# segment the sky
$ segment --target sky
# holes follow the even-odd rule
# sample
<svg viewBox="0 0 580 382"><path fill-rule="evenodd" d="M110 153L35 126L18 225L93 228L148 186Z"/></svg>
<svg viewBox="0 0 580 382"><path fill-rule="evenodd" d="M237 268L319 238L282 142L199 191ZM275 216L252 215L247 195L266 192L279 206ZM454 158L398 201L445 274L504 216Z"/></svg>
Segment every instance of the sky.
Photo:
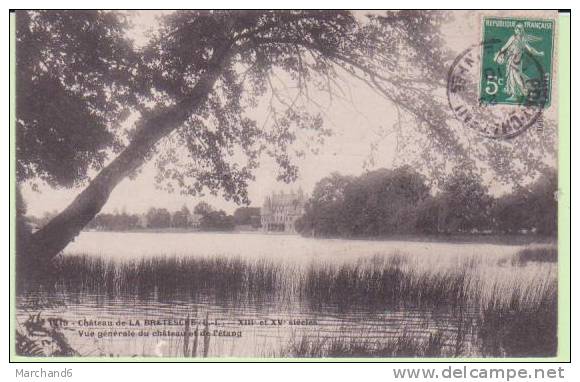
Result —
<svg viewBox="0 0 580 382"><path fill-rule="evenodd" d="M349 101L333 100L332 104L325 105L325 126L333 130L333 135L321 146L318 155L308 154L297 162L300 172L296 182L289 185L276 181L277 172L275 164L268 158L263 158L256 172L256 181L249 184L249 197L253 206L261 206L265 197L275 191L288 190L301 188L307 193L311 193L316 183L322 178L336 171L346 175L361 175L364 171L382 168L391 168L401 164L401 158L396 151L396 139L394 134L387 135L397 121L397 112L394 106L359 82L353 80L349 84L350 92ZM220 196L215 197L210 195L198 198L168 192L156 188L154 179L156 172L152 162L144 165L139 175L133 180L125 179L115 188L102 212L114 212L143 213L150 207L163 207L171 211L178 210L184 205L192 209L200 200L204 200L216 207L231 213L238 207L235 203L226 201ZM25 185L22 190L30 215L41 216L46 212L60 211L70 203L83 188L63 189L54 189L42 184L36 192L29 185ZM480 14L470 12L459 15L442 30L449 49L458 53L478 40ZM155 11L137 11L132 17L134 26L129 35L137 45L143 45L147 40L147 31L156 24L155 17L160 13ZM369 165L371 153L374 161ZM261 116L256 115L259 124ZM375 149L371 150L373 144Z"/></svg>

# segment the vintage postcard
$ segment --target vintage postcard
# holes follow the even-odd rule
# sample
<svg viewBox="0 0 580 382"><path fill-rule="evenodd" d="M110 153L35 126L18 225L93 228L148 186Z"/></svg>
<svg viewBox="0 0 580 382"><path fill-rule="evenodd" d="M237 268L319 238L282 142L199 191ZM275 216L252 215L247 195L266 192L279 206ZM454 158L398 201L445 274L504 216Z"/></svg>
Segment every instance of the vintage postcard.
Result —
<svg viewBox="0 0 580 382"><path fill-rule="evenodd" d="M558 76L570 64L561 60L569 45L558 11L298 10L173 11L21 10L13 12L12 116L14 239L11 257L14 297L11 332L13 360L156 360L160 357L182 361L295 359L386 360L563 360L569 357L569 308L562 296L569 296L569 250L557 248L570 224L562 203L569 203L569 169L568 120L562 120L560 111L569 109L569 85Z"/></svg>

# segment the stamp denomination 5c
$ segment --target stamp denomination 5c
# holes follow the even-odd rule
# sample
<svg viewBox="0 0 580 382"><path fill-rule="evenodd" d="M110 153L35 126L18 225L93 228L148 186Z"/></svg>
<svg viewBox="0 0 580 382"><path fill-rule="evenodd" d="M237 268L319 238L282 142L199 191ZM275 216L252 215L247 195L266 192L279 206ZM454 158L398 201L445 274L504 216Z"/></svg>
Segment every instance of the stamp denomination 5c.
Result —
<svg viewBox="0 0 580 382"><path fill-rule="evenodd" d="M483 41L470 47L456 58L450 68L447 86L447 94L450 107L456 118L466 127L490 138L497 139L507 139L515 137L532 126L543 127L543 112L550 106L552 87L552 59L554 47L554 20L540 20L515 18L483 17Z"/></svg>
<svg viewBox="0 0 580 382"><path fill-rule="evenodd" d="M484 17L483 22L483 36L480 85L480 96L481 102L489 104L507 104L512 105L533 104L547 107L550 103L553 43L554 31L554 20L542 20L511 18Z"/></svg>

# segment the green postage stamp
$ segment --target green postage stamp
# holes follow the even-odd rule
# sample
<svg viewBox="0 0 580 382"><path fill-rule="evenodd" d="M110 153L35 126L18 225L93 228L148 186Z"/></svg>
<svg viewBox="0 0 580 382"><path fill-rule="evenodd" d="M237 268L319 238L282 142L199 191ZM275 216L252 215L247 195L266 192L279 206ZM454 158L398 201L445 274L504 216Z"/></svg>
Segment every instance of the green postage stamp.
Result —
<svg viewBox="0 0 580 382"><path fill-rule="evenodd" d="M482 104L530 105L548 107L551 101L551 95L554 31L555 27L554 20L515 18L483 17L483 36L480 85L480 99Z"/></svg>

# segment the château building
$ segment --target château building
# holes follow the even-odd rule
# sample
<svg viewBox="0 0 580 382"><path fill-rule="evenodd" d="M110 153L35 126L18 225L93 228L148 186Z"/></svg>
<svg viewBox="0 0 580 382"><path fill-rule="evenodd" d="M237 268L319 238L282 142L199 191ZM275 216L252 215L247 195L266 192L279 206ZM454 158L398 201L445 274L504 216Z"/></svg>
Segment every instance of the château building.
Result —
<svg viewBox="0 0 580 382"><path fill-rule="evenodd" d="M270 196L266 197L261 212L261 220L262 230L267 232L271 231L292 233L296 233L295 223L297 219L303 215L306 198L302 190L300 188L297 192L291 191L290 193L280 192L275 192Z"/></svg>

